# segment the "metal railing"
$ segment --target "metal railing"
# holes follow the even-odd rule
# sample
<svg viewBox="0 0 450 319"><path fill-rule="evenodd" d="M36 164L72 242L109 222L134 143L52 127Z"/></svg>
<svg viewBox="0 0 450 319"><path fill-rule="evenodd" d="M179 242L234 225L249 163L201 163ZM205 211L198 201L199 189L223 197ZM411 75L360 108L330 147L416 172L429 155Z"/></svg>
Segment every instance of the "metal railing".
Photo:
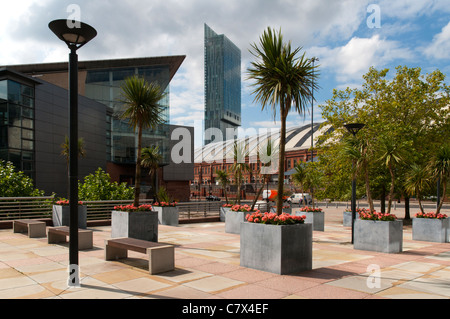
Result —
<svg viewBox="0 0 450 319"><path fill-rule="evenodd" d="M6 221L10 220L19 219L28 219L47 218L51 218L52 210L52 205L54 198L52 195L47 197L0 197L0 220Z"/></svg>

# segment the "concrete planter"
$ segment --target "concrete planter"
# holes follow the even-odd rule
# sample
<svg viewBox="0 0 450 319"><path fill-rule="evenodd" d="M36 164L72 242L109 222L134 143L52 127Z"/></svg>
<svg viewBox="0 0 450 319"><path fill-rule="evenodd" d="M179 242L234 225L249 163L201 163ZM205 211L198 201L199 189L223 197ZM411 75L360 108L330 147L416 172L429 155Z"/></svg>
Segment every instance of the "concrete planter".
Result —
<svg viewBox="0 0 450 319"><path fill-rule="evenodd" d="M443 219L421 218L413 218L412 231L412 240L424 241L437 242L441 243L450 242L450 219L448 218Z"/></svg>
<svg viewBox="0 0 450 319"><path fill-rule="evenodd" d="M270 225L245 222L241 224L240 249L240 265L246 267L279 274L290 274L312 269L312 224L280 225Z"/></svg>
<svg viewBox="0 0 450 319"><path fill-rule="evenodd" d="M241 230L241 223L242 223L246 222L246 218L245 220L246 215L251 214L250 212L238 212L234 211L230 210L226 212L225 223L225 232L227 233L240 234Z"/></svg>
<svg viewBox="0 0 450 319"><path fill-rule="evenodd" d="M225 222L226 218L226 213L229 211L231 211L231 207L220 207L219 215L220 219L221 222Z"/></svg>
<svg viewBox="0 0 450 319"><path fill-rule="evenodd" d="M154 211L142 211L134 212L116 211L112 211L111 220L111 237L114 238L126 237L150 241L158 242L158 212Z"/></svg>
<svg viewBox="0 0 450 319"><path fill-rule="evenodd" d="M54 227L65 226L70 226L70 206L66 205L53 205L52 212L52 219ZM78 228L86 229L87 225L87 206L83 205L78 205Z"/></svg>
<svg viewBox="0 0 450 319"><path fill-rule="evenodd" d="M325 218L324 217L324 212L304 212L299 210L301 209L294 209L292 215L301 216L305 215L306 216L305 223L314 225L313 226L313 230L318 231L324 231Z"/></svg>
<svg viewBox="0 0 450 319"><path fill-rule="evenodd" d="M343 214L343 226L346 227L352 227L352 212L350 211L344 211ZM359 215L358 212L356 212L355 217L355 219L359 219Z"/></svg>
<svg viewBox="0 0 450 319"><path fill-rule="evenodd" d="M354 249L363 250L374 251L388 253L397 253L402 252L403 236L403 223L401 220L391 221L377 221L356 219L354 227Z"/></svg>
<svg viewBox="0 0 450 319"><path fill-rule="evenodd" d="M179 214L178 207L169 206L165 207L156 206L152 206L153 210L157 212L158 212L158 218L159 224L164 225L174 226L178 226L179 222Z"/></svg>

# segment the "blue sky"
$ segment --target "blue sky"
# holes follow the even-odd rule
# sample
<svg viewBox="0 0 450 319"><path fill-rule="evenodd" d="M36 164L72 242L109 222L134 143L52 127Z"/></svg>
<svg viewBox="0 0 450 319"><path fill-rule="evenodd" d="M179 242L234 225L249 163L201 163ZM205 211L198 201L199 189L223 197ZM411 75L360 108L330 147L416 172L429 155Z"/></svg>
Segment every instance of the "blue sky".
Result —
<svg viewBox="0 0 450 319"><path fill-rule="evenodd" d="M267 27L280 28L286 40L290 40L295 47L302 47L308 57L318 56L320 68L319 90L315 92L314 121L322 121L319 106L332 96L332 90L362 85L362 76L372 67L390 69L393 76L396 66L421 67L424 74L438 69L448 75L450 71L450 0L444 0L280 0L120 0L69 0L17 0L13 2L2 1L0 5L2 16L0 23L0 65L68 61L67 48L48 30L48 22L78 14L80 19L96 28L99 36L78 52L80 60L112 59L117 58L176 55L186 55L186 59L171 83L171 123L196 127L196 147L201 145L201 129L204 108L203 73L203 26L206 22L216 33L224 34L242 50L242 121L244 130L279 127L279 121L275 122L270 111L261 111L261 106L253 102L246 71L253 58L249 53L250 44L258 41L259 37ZM288 118L288 127L310 123L311 117L309 108L305 115L291 114ZM74 11L71 3L80 9Z"/></svg>

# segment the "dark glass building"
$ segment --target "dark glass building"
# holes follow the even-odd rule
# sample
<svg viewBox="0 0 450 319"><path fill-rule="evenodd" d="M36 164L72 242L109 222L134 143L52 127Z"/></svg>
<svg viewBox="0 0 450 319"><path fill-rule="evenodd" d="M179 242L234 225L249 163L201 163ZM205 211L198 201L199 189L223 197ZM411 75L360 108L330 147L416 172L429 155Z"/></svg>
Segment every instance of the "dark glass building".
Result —
<svg viewBox="0 0 450 319"><path fill-rule="evenodd" d="M206 23L204 27L205 36L204 40L205 96L205 110L204 129L206 134L208 129L218 129L221 131L223 140L227 139L227 128L235 129L241 125L241 50L225 36L216 34ZM216 135L214 139L210 139L206 136L204 140L205 145L220 138Z"/></svg>

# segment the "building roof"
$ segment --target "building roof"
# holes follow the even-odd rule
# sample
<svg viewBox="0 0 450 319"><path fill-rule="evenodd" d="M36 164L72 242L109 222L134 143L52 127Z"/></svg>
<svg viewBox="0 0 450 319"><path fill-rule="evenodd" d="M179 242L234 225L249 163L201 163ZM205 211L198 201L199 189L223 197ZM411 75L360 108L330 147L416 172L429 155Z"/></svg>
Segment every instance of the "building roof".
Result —
<svg viewBox="0 0 450 319"><path fill-rule="evenodd" d="M233 148L235 140L231 139L221 142L211 143L205 146L195 149L194 158L194 163L211 162L218 162L220 163L228 159L233 159ZM311 124L288 128L286 131L286 138L285 151L288 152L309 149L311 146ZM238 139L235 141L240 145L245 145L250 156L256 156L258 153L258 145L265 146L270 138L274 147L279 146L280 133L280 129L274 129L249 137ZM316 137L326 133L333 128L329 125L318 123L313 123L313 131L314 137Z"/></svg>
<svg viewBox="0 0 450 319"><path fill-rule="evenodd" d="M78 67L79 71L86 70L113 68L135 67L144 66L169 65L170 79L171 80L183 62L186 56L184 55L177 56L148 57L102 60L78 61ZM68 62L57 62L55 63L39 63L33 64L9 65L8 68L11 68L19 72L31 75L36 75L48 73L68 72Z"/></svg>

